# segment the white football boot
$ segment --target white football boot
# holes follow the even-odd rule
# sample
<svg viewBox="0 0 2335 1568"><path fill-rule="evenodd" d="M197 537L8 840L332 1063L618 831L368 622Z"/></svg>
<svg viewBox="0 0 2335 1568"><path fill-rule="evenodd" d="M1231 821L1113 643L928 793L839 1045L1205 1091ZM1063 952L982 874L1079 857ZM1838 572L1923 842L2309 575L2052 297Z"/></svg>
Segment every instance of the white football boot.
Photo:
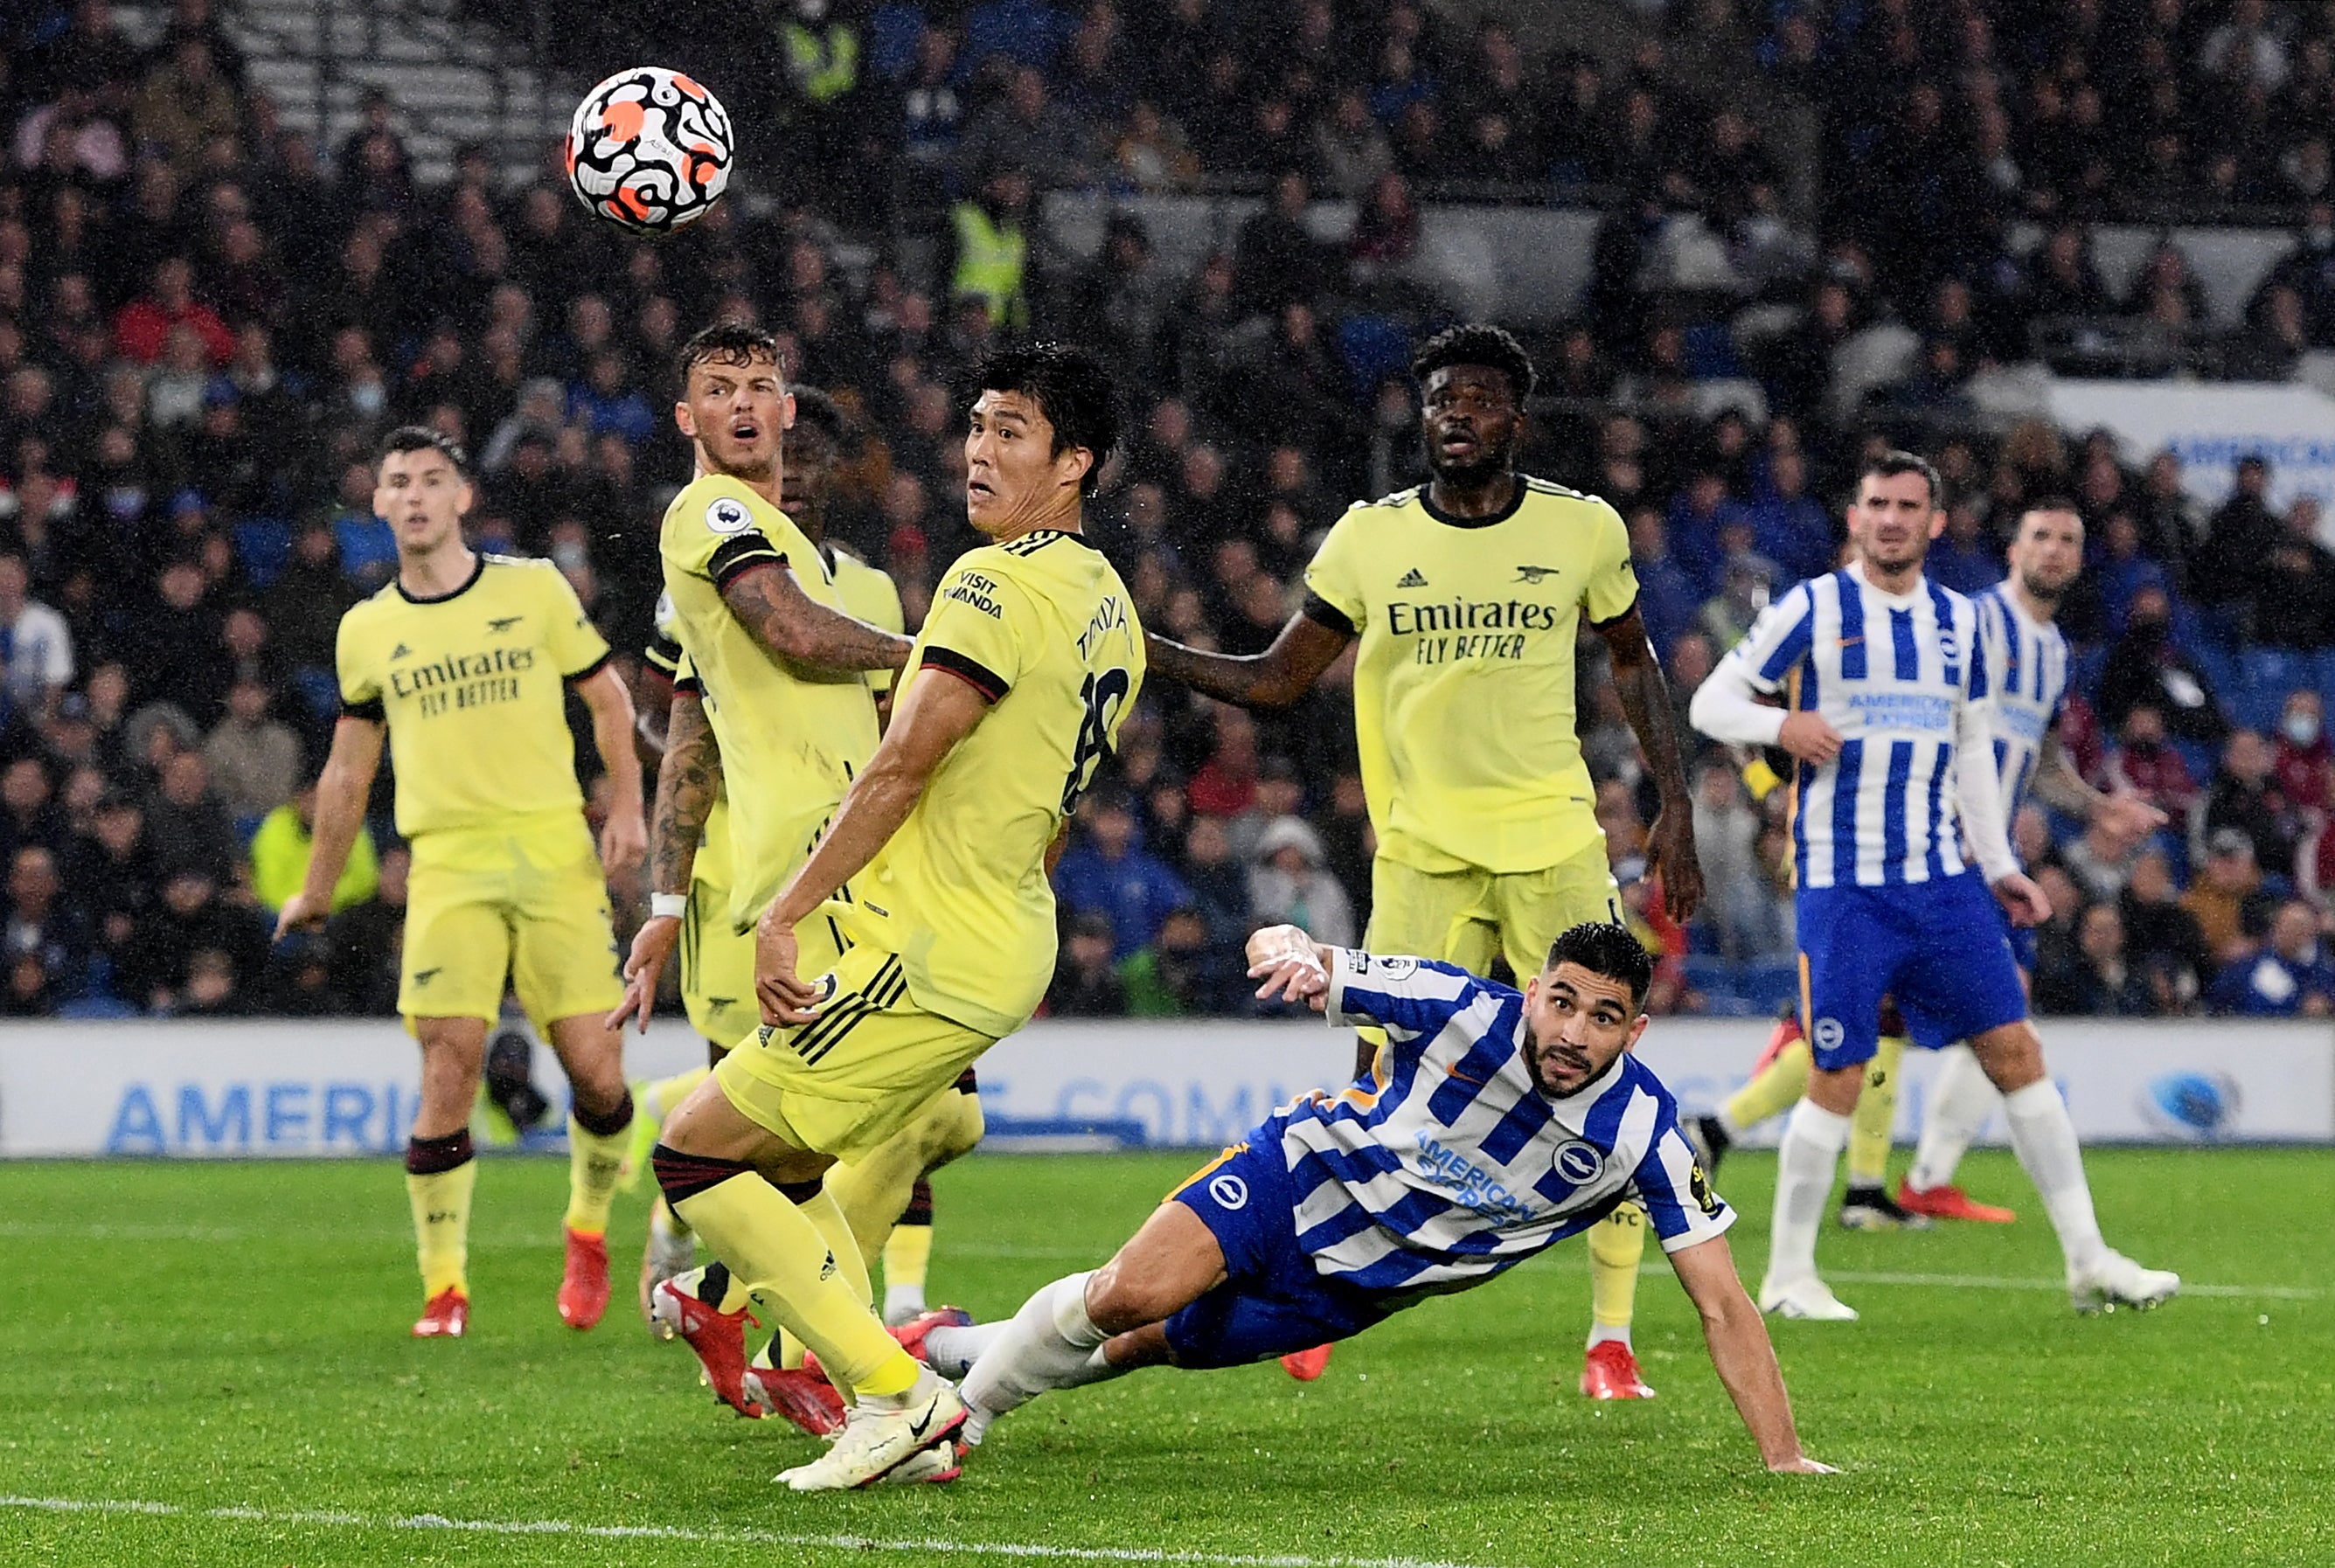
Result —
<svg viewBox="0 0 2335 1568"><path fill-rule="evenodd" d="M1808 1275L1796 1280L1778 1281L1771 1278L1763 1282L1758 1301L1762 1312L1783 1318L1823 1321L1855 1321L1860 1314L1842 1302L1816 1276Z"/></svg>
<svg viewBox="0 0 2335 1568"><path fill-rule="evenodd" d="M2121 1305L2138 1311L2152 1310L2178 1292L2182 1280L2176 1273L2149 1269L2110 1249L2088 1269L2069 1272L2069 1285L2072 1304L2079 1313L2112 1312Z"/></svg>
<svg viewBox="0 0 2335 1568"><path fill-rule="evenodd" d="M898 1408L881 1408L863 1399L849 1411L843 1433L825 1454L809 1463L783 1472L777 1477L797 1492L855 1488L885 1479L895 1470L919 1460L921 1453L955 1437L968 1412L953 1385L925 1369L916 1394Z"/></svg>

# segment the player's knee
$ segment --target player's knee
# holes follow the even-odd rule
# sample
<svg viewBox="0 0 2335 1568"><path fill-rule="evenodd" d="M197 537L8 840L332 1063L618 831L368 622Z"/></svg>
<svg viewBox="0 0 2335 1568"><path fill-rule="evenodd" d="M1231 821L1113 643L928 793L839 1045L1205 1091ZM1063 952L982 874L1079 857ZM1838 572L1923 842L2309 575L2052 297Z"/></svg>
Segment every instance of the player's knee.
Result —
<svg viewBox="0 0 2335 1568"><path fill-rule="evenodd" d="M1119 1268L1116 1258L1089 1276L1084 1290L1084 1302L1088 1317L1095 1327L1113 1335L1129 1332L1172 1315L1175 1306L1162 1308L1158 1301L1160 1292L1155 1282L1131 1277Z"/></svg>
<svg viewBox="0 0 2335 1568"><path fill-rule="evenodd" d="M953 1160L971 1151L980 1144L985 1133L985 1116L978 1095L960 1092L954 1095L957 1104L949 1126L949 1136L942 1148L936 1151L935 1166Z"/></svg>
<svg viewBox="0 0 2335 1568"><path fill-rule="evenodd" d="M2045 1076L2039 1040L2031 1024L2022 1021L1991 1031L1969 1042L1989 1079L2001 1090L2009 1094L2041 1079Z"/></svg>

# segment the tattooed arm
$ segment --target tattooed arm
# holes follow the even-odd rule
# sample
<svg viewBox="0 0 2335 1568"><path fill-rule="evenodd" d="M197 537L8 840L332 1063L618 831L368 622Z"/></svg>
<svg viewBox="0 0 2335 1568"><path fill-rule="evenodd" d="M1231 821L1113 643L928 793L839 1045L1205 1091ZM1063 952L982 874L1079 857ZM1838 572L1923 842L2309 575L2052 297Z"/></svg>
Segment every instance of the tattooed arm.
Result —
<svg viewBox="0 0 2335 1568"><path fill-rule="evenodd" d="M783 660L824 673L854 673L873 669L898 670L906 665L911 644L909 638L880 629L820 604L808 595L788 569L775 560L765 560L728 578L721 586L722 597L741 626L768 652Z"/></svg>
<svg viewBox="0 0 2335 1568"><path fill-rule="evenodd" d="M1649 832L1650 870L1661 872L1665 903L1670 917L1683 924L1702 901L1702 878L1693 837L1692 806L1665 680L1635 604L1617 620L1595 627L1610 652L1614 684L1630 724L1644 753L1662 804Z"/></svg>
<svg viewBox="0 0 2335 1568"><path fill-rule="evenodd" d="M685 895L689 890L696 847L723 779L719 748L696 689L686 685L675 688L666 721L664 755L657 783L648 855L651 887L654 895ZM625 967L626 988L624 1000L606 1020L609 1028L619 1028L628 1017L636 1018L641 1031L646 1031L662 972L679 938L680 919L673 915L653 915L636 934Z"/></svg>

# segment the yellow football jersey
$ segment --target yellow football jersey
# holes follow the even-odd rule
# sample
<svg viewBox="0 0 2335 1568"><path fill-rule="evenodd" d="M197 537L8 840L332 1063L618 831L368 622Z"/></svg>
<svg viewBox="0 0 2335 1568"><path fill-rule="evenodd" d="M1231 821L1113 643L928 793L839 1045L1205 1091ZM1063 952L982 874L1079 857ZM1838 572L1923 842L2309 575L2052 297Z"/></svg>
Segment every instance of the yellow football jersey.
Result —
<svg viewBox="0 0 2335 1568"><path fill-rule="evenodd" d="M830 548L824 553L831 559L834 580L847 611L859 620L894 633L905 633L905 615L897 588L887 573L845 550ZM888 670L870 670L864 675L872 694L881 696L891 689L895 673Z"/></svg>
<svg viewBox="0 0 2335 1568"><path fill-rule="evenodd" d="M470 579L447 595L413 598L395 580L346 612L339 624L335 656L344 712L389 726L398 830L409 838L441 830L486 828L513 835L538 824L573 830L583 805L566 711L566 682L589 677L605 664L610 651L554 564L482 553Z"/></svg>
<svg viewBox="0 0 2335 1568"><path fill-rule="evenodd" d="M1450 518L1433 509L1422 487L1352 507L1328 533L1305 574L1317 618L1339 617L1361 639L1354 677L1355 723L1366 798L1381 853L1426 872L1473 866L1501 873L1531 871L1563 861L1597 836L1593 788L1576 738L1574 644L1581 618L1605 624L1628 613L1638 595L1624 524L1605 501L1521 475L1513 504L1502 515L1480 519Z"/></svg>
<svg viewBox="0 0 2335 1568"><path fill-rule="evenodd" d="M858 674L827 679L780 664L739 624L721 595L723 587L748 571L768 565L790 568L807 596L837 610L848 609L824 557L779 509L734 477L703 475L682 490L664 514L661 540L664 576L678 642L686 653L721 750L729 803L732 921L741 931L752 923L808 854L877 740L875 707L867 684Z"/></svg>
<svg viewBox="0 0 2335 1568"><path fill-rule="evenodd" d="M940 586L903 678L965 680L993 706L941 763L906 820L857 879L844 921L853 937L899 954L909 995L920 1008L996 1038L1013 1031L1033 1013L1054 972L1056 905L1043 863L1049 846L1106 755L1139 692L1146 671L1143 635L1128 591L1109 562L1079 535L1043 530L965 553Z"/></svg>

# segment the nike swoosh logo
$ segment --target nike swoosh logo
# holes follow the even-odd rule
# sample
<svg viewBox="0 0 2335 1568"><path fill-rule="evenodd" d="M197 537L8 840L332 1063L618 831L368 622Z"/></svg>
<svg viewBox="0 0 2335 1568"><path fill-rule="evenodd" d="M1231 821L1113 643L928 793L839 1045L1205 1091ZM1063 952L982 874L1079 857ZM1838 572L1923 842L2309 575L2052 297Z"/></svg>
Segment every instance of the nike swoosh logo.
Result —
<svg viewBox="0 0 2335 1568"><path fill-rule="evenodd" d="M911 1425L912 1437L921 1439L930 1427L937 1410L937 1400L929 1405L922 1418Z"/></svg>

